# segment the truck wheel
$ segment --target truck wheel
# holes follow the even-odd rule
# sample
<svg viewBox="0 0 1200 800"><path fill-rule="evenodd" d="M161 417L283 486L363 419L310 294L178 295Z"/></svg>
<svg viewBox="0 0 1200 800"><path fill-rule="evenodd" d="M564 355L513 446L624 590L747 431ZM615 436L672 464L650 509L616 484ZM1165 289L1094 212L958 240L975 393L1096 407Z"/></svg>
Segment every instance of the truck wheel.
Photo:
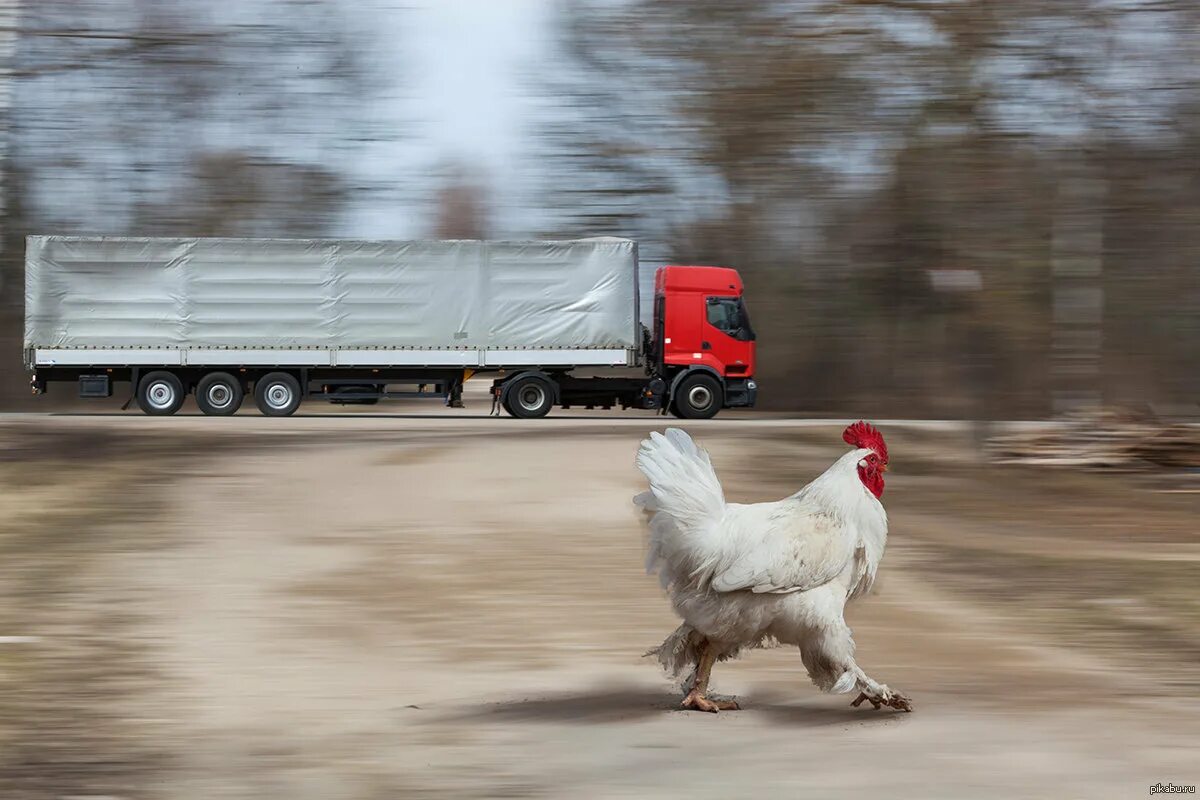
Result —
<svg viewBox="0 0 1200 800"><path fill-rule="evenodd" d="M229 416L237 412L244 400L244 391L240 380L231 374L224 372L212 372L203 376L197 386L195 392L197 405L204 414L209 415Z"/></svg>
<svg viewBox="0 0 1200 800"><path fill-rule="evenodd" d="M704 373L698 373L682 380L676 390L671 407L676 416L687 419L708 419L714 417L723 406L724 400L722 387L718 380L712 376Z"/></svg>
<svg viewBox="0 0 1200 800"><path fill-rule="evenodd" d="M505 404L505 408L514 418L538 418L546 416L553 405L553 389L547 381L535 376L530 376L519 379L508 387Z"/></svg>
<svg viewBox="0 0 1200 800"><path fill-rule="evenodd" d="M255 403L262 414L268 416L289 416L296 411L302 399L300 383L294 376L283 372L273 372L256 381L254 388Z"/></svg>
<svg viewBox="0 0 1200 800"><path fill-rule="evenodd" d="M139 407L148 415L173 415L180 409L185 399L185 391L181 379L169 371L153 371L140 378L136 395Z"/></svg>

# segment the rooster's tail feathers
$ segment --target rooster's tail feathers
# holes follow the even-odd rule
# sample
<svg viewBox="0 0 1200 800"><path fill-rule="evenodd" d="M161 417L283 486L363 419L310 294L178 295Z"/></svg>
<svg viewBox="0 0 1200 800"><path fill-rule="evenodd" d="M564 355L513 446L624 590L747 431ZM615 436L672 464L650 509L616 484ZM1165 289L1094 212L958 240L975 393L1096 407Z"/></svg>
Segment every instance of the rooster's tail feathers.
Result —
<svg viewBox="0 0 1200 800"><path fill-rule="evenodd" d="M679 579L704 581L718 555L711 535L724 514L725 504L723 492L707 453L696 445L686 433L678 429L668 429L665 434L654 432L640 444L636 464L649 481L650 489L633 499L650 514L650 537L646 566L649 572L658 571L664 588Z"/></svg>
<svg viewBox="0 0 1200 800"><path fill-rule="evenodd" d="M667 513L683 527L692 528L706 526L722 516L725 504L723 492L707 453L696 445L686 433L678 429L668 429L664 435L654 431L641 444L637 457L637 465L649 481L650 491L634 499L647 510Z"/></svg>
<svg viewBox="0 0 1200 800"><path fill-rule="evenodd" d="M650 516L650 537L646 566L649 572L658 571L664 588L677 580L704 582L721 554L722 542L714 534L725 512L724 495L707 453L696 445L686 433L677 429L668 429L665 435L655 432L642 442L637 457L637 465L649 481L650 490L633 498Z"/></svg>

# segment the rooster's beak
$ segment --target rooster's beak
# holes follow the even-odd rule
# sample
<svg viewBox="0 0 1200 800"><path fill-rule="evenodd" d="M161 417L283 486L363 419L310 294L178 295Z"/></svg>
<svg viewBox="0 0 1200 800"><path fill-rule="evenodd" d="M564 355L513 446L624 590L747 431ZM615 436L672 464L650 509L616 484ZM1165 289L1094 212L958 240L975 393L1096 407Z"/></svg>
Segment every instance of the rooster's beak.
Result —
<svg viewBox="0 0 1200 800"><path fill-rule="evenodd" d="M880 468L881 472L887 472L888 470L888 466L886 462L882 464Z"/></svg>

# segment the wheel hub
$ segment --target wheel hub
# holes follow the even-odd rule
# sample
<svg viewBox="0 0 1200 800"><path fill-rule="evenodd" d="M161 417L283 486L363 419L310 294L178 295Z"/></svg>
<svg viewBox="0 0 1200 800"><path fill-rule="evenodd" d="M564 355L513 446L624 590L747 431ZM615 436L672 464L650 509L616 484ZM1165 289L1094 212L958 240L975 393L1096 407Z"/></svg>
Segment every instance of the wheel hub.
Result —
<svg viewBox="0 0 1200 800"><path fill-rule="evenodd" d="M211 405L216 408L223 408L228 406L232 400L233 394L230 388L223 384L216 384L208 389L208 400Z"/></svg>
<svg viewBox="0 0 1200 800"><path fill-rule="evenodd" d="M168 383L161 381L155 381L148 389L146 394L149 403L156 408L167 408L174 402L175 396L174 388Z"/></svg>
<svg viewBox="0 0 1200 800"><path fill-rule="evenodd" d="M285 385L281 384L272 384L267 390L265 394L267 403L273 408L278 409L286 408L291 403L292 397L291 389Z"/></svg>
<svg viewBox="0 0 1200 800"><path fill-rule="evenodd" d="M712 394L708 388L703 386L694 386L688 393L688 401L691 406L697 409L705 409L712 403Z"/></svg>
<svg viewBox="0 0 1200 800"><path fill-rule="evenodd" d="M529 411L536 411L543 405L545 397L545 391L541 386L535 385L531 385L521 389L518 396L518 399L523 409Z"/></svg>

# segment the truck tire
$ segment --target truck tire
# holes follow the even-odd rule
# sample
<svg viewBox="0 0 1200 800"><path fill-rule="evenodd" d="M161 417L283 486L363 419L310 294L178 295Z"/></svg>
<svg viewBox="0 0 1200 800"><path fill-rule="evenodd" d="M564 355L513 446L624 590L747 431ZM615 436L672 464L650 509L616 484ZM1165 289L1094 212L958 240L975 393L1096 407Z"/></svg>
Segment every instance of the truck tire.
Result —
<svg viewBox="0 0 1200 800"><path fill-rule="evenodd" d="M244 390L240 380L232 374L225 372L211 372L202 377L195 390L196 404L205 415L227 416L234 415L239 409L244 399Z"/></svg>
<svg viewBox="0 0 1200 800"><path fill-rule="evenodd" d="M174 415L181 407L185 398L185 389L179 377L170 372L161 370L148 373L139 380L136 396L138 404L142 411L149 415Z"/></svg>
<svg viewBox="0 0 1200 800"><path fill-rule="evenodd" d="M697 373L683 379L677 387L671 402L671 410L676 416L687 419L709 419L715 416L724 405L723 387L716 378L706 373Z"/></svg>
<svg viewBox="0 0 1200 800"><path fill-rule="evenodd" d="M297 410L302 399L300 382L292 375L282 372L272 372L255 382L254 391L255 403L261 413L267 416L289 416Z"/></svg>
<svg viewBox="0 0 1200 800"><path fill-rule="evenodd" d="M510 415L517 418L538 418L546 416L554 404L554 389L545 379L531 375L517 380L507 387L504 405Z"/></svg>

